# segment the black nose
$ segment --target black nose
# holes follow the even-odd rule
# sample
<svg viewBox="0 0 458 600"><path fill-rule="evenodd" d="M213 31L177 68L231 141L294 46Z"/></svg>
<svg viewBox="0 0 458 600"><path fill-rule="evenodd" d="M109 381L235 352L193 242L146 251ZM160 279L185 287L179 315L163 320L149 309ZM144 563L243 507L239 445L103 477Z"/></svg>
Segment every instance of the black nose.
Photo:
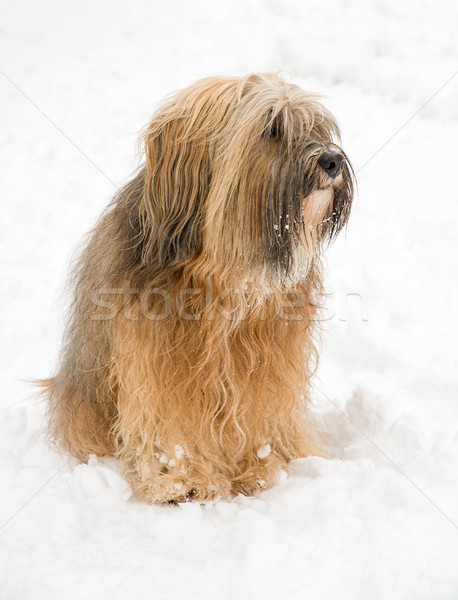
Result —
<svg viewBox="0 0 458 600"><path fill-rule="evenodd" d="M335 178L341 173L344 161L344 157L340 153L333 151L329 151L322 154L318 161L319 164L329 177Z"/></svg>

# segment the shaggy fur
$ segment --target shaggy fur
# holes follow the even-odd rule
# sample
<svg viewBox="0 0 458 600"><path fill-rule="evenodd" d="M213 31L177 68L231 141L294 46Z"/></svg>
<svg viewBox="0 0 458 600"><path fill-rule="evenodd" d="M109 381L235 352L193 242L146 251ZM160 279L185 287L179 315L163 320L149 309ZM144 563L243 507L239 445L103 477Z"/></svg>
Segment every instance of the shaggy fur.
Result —
<svg viewBox="0 0 458 600"><path fill-rule="evenodd" d="M310 380L316 366L315 323L321 286L320 256L323 245L339 232L348 218L353 190L351 168L347 159L339 178L329 178L317 161L329 149L344 154L334 141L339 135L337 123L316 97L272 74L256 74L240 78L207 78L173 95L159 108L143 136L146 164L115 198L90 234L72 275L73 305L56 376L44 383L49 398L51 431L65 449L85 462L91 454L117 456L135 492L146 501L163 502L223 498L235 493L252 494L273 485L290 459L319 453L314 427L308 409Z"/></svg>

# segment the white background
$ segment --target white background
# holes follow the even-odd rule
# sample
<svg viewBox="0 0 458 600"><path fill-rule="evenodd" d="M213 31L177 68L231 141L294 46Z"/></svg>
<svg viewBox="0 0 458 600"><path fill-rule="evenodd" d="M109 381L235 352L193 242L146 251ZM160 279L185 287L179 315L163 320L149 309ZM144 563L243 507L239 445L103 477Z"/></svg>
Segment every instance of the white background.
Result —
<svg viewBox="0 0 458 600"><path fill-rule="evenodd" d="M357 1L349 0L116 1L41 2L3 3L0 15L0 95L1 308L0 499L0 599L262 599L454 599L458 596L457 367L457 286L458 44L456 35L458 4L452 0ZM147 506L133 499L113 460L93 460L81 466L47 446L44 434L44 409L26 380L51 375L56 361L65 316L61 297L71 254L116 190L139 165L136 138L162 96L205 75L284 70L290 81L327 96L325 102L340 120L344 146L358 174L358 196L349 225L328 253L327 282L328 301L320 371L315 382L315 411L326 435L331 459L305 459L294 462L289 475L274 489L254 498L170 507Z"/></svg>

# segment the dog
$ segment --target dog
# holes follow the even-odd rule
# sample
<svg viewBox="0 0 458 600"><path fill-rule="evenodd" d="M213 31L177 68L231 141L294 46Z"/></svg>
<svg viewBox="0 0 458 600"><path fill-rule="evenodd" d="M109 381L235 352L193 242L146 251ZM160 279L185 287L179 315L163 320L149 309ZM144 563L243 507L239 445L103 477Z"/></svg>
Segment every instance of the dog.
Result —
<svg viewBox="0 0 458 600"><path fill-rule="evenodd" d="M146 163L118 193L90 233L72 273L72 303L57 373L42 384L49 401L49 423L52 436L67 451L84 462L91 456L115 455L138 498L149 502L170 503L224 499L236 494L253 495L274 485L293 458L322 454L310 407L310 383L317 364L317 322L322 290L321 254L348 221L353 197L354 176L351 164L339 144L340 132L335 119L316 97L274 74L252 74L239 78L209 77L169 96L157 110L142 136Z"/></svg>

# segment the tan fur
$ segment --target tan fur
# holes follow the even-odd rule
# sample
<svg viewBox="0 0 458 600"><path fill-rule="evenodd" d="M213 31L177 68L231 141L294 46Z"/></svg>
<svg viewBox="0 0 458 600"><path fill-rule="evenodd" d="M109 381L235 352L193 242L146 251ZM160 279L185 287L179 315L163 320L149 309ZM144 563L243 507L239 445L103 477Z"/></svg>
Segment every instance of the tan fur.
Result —
<svg viewBox="0 0 458 600"><path fill-rule="evenodd" d="M321 288L320 254L324 243L340 230L348 218L352 194L352 171L348 161L337 184L328 181L317 162L323 151L340 148L333 142L339 131L331 114L312 96L271 73L237 78L206 78L170 97L158 110L143 136L146 164L118 195L91 233L73 273L73 302L58 373L44 385L50 400L51 432L70 453L86 461L90 454L117 456L138 497L155 502L214 499L235 493L252 494L273 485L290 459L319 453L315 429L308 410L310 379L316 366L316 320Z"/></svg>

